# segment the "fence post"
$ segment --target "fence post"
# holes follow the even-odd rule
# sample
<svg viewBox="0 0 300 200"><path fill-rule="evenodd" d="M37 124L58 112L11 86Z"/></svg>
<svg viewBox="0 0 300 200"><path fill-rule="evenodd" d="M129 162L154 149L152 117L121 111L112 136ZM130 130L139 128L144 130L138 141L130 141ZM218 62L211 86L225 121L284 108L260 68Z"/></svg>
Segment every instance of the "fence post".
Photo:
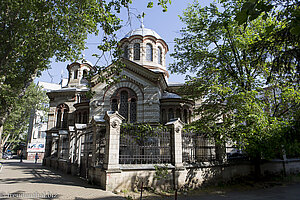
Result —
<svg viewBox="0 0 300 200"><path fill-rule="evenodd" d="M166 124L166 125L171 131L171 137L172 151L171 153L172 163L175 167L176 168L183 168L182 155L182 132L184 124L180 119L172 119L171 121Z"/></svg>
<svg viewBox="0 0 300 200"><path fill-rule="evenodd" d="M120 126L124 117L120 115L117 111L115 112L111 111L107 111L104 118L105 119L106 127L106 137L105 135L106 141L105 151L104 168L107 169L119 169L119 154L120 134Z"/></svg>

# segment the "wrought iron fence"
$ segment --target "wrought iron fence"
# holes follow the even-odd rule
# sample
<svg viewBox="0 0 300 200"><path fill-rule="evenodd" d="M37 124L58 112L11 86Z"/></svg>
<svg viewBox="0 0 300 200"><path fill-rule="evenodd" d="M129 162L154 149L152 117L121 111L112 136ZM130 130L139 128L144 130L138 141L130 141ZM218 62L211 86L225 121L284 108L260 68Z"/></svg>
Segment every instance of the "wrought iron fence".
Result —
<svg viewBox="0 0 300 200"><path fill-rule="evenodd" d="M183 162L188 163L196 163L197 160L196 159L197 136L196 132L195 132L191 130L183 130L182 133L182 158Z"/></svg>
<svg viewBox="0 0 300 200"><path fill-rule="evenodd" d="M171 154L170 133L167 129L163 128L151 128L145 129L138 126L123 127L121 128L120 143L119 164L147 164L170 163L171 161Z"/></svg>
<svg viewBox="0 0 300 200"><path fill-rule="evenodd" d="M195 131L187 129L182 130L182 158L184 163L191 164L199 162L213 161L216 160L216 149L214 141L208 138L203 135L198 133Z"/></svg>
<svg viewBox="0 0 300 200"><path fill-rule="evenodd" d="M106 137L105 139L106 130L105 126L99 126L98 128L97 126L96 139L96 147L95 151L96 157L95 159L96 165L103 165L105 157L105 153Z"/></svg>

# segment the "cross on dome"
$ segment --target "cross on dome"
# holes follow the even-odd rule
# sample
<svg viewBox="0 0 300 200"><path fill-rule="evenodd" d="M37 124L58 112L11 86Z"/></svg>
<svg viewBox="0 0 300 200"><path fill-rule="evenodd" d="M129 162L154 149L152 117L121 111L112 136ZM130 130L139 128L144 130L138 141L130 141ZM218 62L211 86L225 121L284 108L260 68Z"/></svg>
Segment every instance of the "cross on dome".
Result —
<svg viewBox="0 0 300 200"><path fill-rule="evenodd" d="M141 26L139 27L144 28L144 19L145 13L143 11L140 16L141 20Z"/></svg>

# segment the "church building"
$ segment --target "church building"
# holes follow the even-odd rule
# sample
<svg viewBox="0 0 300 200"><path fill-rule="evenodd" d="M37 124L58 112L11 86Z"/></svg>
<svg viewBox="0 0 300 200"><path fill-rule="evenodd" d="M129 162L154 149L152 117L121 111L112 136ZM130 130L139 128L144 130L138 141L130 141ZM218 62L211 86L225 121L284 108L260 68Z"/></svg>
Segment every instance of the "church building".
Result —
<svg viewBox="0 0 300 200"><path fill-rule="evenodd" d="M121 123L140 124L146 123L152 125L165 124L173 119L178 119L187 124L191 122L193 113L194 101L183 98L177 91L184 84L168 82L169 74L166 67L166 55L169 49L165 41L153 30L146 28L143 25L139 28L131 31L119 42L124 54L120 61L125 65L119 75L121 79L113 84L109 84L105 82L100 82L97 75L93 76L90 87L86 77L89 74L93 74L96 70L92 63L84 59L72 63L67 66L69 74L67 85L57 90L53 90L47 93L50 100L50 108L48 116L48 128L47 133L44 164L56 168L63 168L66 172L79 175L87 178L95 173L90 170L100 169L96 167L101 164L106 155L106 162L113 162L109 158L108 151L113 152L114 148L109 141L113 137L107 136L110 129L106 127L106 135L104 134L102 142L101 136L102 132L97 129L99 123L104 123L107 119L108 113L116 113L122 119ZM147 139L147 142L153 142L149 146L148 150L141 150L135 158L141 159L137 162L144 163L157 162L161 158L161 163L165 160L170 161L171 157L171 153L170 133L165 133L168 135L162 139L153 138ZM119 150L115 150L116 156L111 157L118 163ZM99 173L106 173L106 177L110 176L107 171L100 170ZM92 92L92 98L87 97L87 92ZM137 148L140 144L134 144L137 146L132 146L132 151ZM128 147L120 144L120 148L128 149ZM114 146L119 149L119 141L115 141L117 146ZM148 155L139 155L142 153L148 152ZM166 156L162 156L162 152L167 152ZM130 139L129 145L135 140ZM163 140L167 139L162 148ZM127 160L124 163L132 162ZM99 185L103 185L104 180ZM102 169L108 169L108 167Z"/></svg>
<svg viewBox="0 0 300 200"><path fill-rule="evenodd" d="M107 111L117 111L125 118L125 122L130 123L165 123L174 118L180 118L183 122L187 123L191 122L194 103L193 101L184 99L179 95L175 93L183 84L168 82L169 74L166 68L166 55L168 51L168 46L164 40L153 30L142 27L131 31L121 40L121 48L123 48L124 54L122 61L125 65L120 75L126 75L118 83L111 85L97 81L97 76L95 76L92 87L88 88L88 82L85 78L88 73L95 71L93 64L84 59L72 63L67 66L69 74L67 86L59 90L54 90L47 93L50 99L50 107L48 127L48 132L52 134L65 134L69 127L77 124L87 124L93 119L102 119ZM91 99L86 98L86 93L91 89L94 94Z"/></svg>

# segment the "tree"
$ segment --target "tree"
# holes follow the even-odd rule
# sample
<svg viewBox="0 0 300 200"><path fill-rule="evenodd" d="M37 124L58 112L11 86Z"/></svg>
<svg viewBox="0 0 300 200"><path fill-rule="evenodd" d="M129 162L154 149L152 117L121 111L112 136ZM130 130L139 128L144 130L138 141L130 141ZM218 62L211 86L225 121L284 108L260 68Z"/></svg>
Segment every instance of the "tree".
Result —
<svg viewBox="0 0 300 200"><path fill-rule="evenodd" d="M244 25L235 21L235 15L241 10L242 2L230 1L223 1L218 4L214 3L207 7L201 7L197 1L185 10L181 19L187 26L181 30L182 38L176 38L175 52L171 55L177 60L169 67L173 72L182 73L189 71L195 74L194 78L190 76L185 89L191 97L201 101L201 105L194 111L201 117L191 125L210 135L221 142L228 141L234 141L236 146L247 152L250 157L257 161L262 157L271 158L282 154L283 139L294 120L297 112L299 112L300 98L299 85L295 83L297 72L295 65L291 64L289 74L272 70L272 61L268 49L254 48L254 44L259 44L272 26L284 27L286 22L279 22L272 16L260 16ZM282 49L281 45L274 46L274 51ZM269 78L272 73L272 79Z"/></svg>
<svg viewBox="0 0 300 200"><path fill-rule="evenodd" d="M0 142L3 129L3 125L12 111L15 101L24 95L26 89L37 75L49 67L50 60L53 56L59 61L72 60L76 59L85 46L85 40L89 34L102 32L103 36L101 43L98 48L103 51L113 51L116 58L120 55L120 51L116 51L118 44L114 33L121 28L120 21L117 15L122 7L129 8L130 0L86 0L76 1L34 0L1 0L0 5L0 75ZM158 4L165 9L168 2L164 0L158 0ZM0 157L2 147L0 143Z"/></svg>
<svg viewBox="0 0 300 200"><path fill-rule="evenodd" d="M57 60L75 59L84 47L86 37L88 33L98 33L97 27L99 24L105 34L109 35L119 28L119 24L120 20L111 12L122 5L126 5L127 1L115 1L111 3L104 1L99 1L95 0L91 1L55 1L41 0L25 1L3 0L0 4L0 28L1 34L0 39L1 43L0 50L0 102L0 142L2 133L3 125L13 109L14 104L16 100L24 95L26 89L37 75L43 70L49 68L50 58L55 56Z"/></svg>
<svg viewBox="0 0 300 200"><path fill-rule="evenodd" d="M272 25L268 27L266 33L259 42L254 43L252 46L253 51L266 51L269 55L271 70L280 74L291 74L291 70L293 73L295 67L298 73L293 75L293 79L295 75L299 84L300 78L300 51L299 47L300 37L300 6L299 1L295 0L286 1L278 0L267 1L263 0L250 0L248 1L244 1L239 11L235 14L237 22L241 25L247 26L247 23L262 16L262 20L266 20L269 16L282 23L285 26ZM274 78L271 72L268 78L270 79ZM278 46L282 47L279 50Z"/></svg>
<svg viewBox="0 0 300 200"><path fill-rule="evenodd" d="M33 83L32 82L27 89L25 93L21 98L14 102L14 105L11 113L9 117L6 121L4 125L3 132L3 137L2 142L4 150L8 148L11 144L23 141L24 143L25 141L28 130L28 126L30 117L36 110L47 111L47 107L48 99L45 91L44 91Z"/></svg>

